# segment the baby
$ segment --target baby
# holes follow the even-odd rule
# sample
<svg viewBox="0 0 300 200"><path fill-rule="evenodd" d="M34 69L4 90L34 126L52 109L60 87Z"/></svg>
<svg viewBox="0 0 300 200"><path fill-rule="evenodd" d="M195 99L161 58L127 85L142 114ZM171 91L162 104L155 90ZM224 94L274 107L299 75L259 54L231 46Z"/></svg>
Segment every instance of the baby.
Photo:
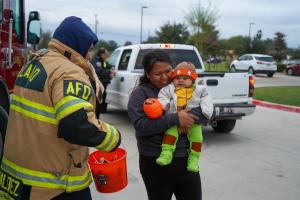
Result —
<svg viewBox="0 0 300 200"><path fill-rule="evenodd" d="M198 121L196 121L188 131L187 136L190 143L189 150L189 154L187 164L187 170L191 172L199 172L198 163L201 152L202 140L203 142L202 129L201 124L205 124L211 117L213 113L213 105L211 97L208 93L206 87L202 85L196 85L195 82L197 75L194 64L187 62L182 62L176 66L172 73L172 83L160 90L158 97L158 99L165 111L171 113L186 109L190 110L189 112L197 116L201 115ZM160 156L156 160L157 164L164 166L169 164L172 162L173 154L176 148L176 143L178 139L179 133L177 126L173 126L166 131L163 138L162 149Z"/></svg>

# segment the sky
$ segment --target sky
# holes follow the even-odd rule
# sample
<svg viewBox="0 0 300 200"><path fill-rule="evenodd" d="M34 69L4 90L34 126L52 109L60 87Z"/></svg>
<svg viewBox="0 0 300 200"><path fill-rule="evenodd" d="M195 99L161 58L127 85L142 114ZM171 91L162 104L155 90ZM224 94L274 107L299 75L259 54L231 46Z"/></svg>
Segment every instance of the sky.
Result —
<svg viewBox="0 0 300 200"><path fill-rule="evenodd" d="M197 4L200 0L85 0L52 0L48 1L38 0L25 0L26 15L31 11L40 11L42 26L43 31L53 31L65 17L72 16L78 16L95 31L95 14L99 23L97 27L98 38L106 40L115 40L118 44L123 45L126 41L130 41L135 44L139 43L140 39L141 9L142 5L149 7L144 9L143 22L143 40L155 35L155 31L162 25L168 21L180 23L186 22L184 18L192 6ZM249 23L255 23L251 27L251 34L252 38L256 34L258 30L262 30L263 34L263 38L274 38L274 33L279 31L285 33L288 46L293 48L300 47L300 16L299 12L300 6L300 0L216 0L212 1L206 0L202 0L201 4L206 7L211 2L214 7L218 10L220 16L216 24L217 28L220 32L220 38L228 38L232 36L240 35L249 36Z"/></svg>

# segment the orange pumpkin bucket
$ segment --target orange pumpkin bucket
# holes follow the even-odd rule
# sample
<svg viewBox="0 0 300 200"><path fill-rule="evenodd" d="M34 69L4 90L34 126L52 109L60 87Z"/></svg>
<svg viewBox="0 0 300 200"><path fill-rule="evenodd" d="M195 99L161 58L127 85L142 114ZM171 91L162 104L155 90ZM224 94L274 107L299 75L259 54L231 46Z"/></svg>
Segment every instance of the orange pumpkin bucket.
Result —
<svg viewBox="0 0 300 200"><path fill-rule="evenodd" d="M148 117L152 119L157 119L162 116L163 112L163 109L161 104L158 99L154 98L147 98L143 104L143 108L146 115Z"/></svg>
<svg viewBox="0 0 300 200"><path fill-rule="evenodd" d="M127 154L125 150L121 148L119 148L112 152L103 152L98 150L90 154L88 159L88 163L90 167L96 187L97 191L104 193L111 193L119 191L126 187L128 184L127 170L126 161L126 156Z"/></svg>

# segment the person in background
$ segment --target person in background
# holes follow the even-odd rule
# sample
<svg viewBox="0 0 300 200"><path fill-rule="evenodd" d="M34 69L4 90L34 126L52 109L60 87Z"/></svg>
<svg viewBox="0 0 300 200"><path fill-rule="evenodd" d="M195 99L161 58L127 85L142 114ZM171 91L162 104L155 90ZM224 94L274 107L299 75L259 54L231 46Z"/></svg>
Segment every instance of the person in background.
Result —
<svg viewBox="0 0 300 200"><path fill-rule="evenodd" d="M102 102L97 102L96 111L96 116L99 117L100 113L105 113L107 109L106 96L107 96L106 89L111 80L116 74L115 70L112 67L107 61L107 60L109 57L109 51L104 48L100 48L93 57L92 61L91 62L93 66L100 81L104 87L104 91L102 99Z"/></svg>

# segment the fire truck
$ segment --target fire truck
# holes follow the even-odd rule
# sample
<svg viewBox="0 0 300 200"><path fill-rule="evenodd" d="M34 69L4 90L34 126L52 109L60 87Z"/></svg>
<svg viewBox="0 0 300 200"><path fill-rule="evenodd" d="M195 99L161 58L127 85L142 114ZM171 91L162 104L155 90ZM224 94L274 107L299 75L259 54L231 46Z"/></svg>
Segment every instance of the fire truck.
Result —
<svg viewBox="0 0 300 200"><path fill-rule="evenodd" d="M7 120L7 114L9 111L9 105L10 99L9 95L13 90L14 83L19 72L21 68L27 59L27 43L34 46L39 43L41 32L40 17L38 11L31 11L28 16L27 27L25 21L25 9L24 0L0 0L0 156L2 151L2 144L4 140L6 128Z"/></svg>

